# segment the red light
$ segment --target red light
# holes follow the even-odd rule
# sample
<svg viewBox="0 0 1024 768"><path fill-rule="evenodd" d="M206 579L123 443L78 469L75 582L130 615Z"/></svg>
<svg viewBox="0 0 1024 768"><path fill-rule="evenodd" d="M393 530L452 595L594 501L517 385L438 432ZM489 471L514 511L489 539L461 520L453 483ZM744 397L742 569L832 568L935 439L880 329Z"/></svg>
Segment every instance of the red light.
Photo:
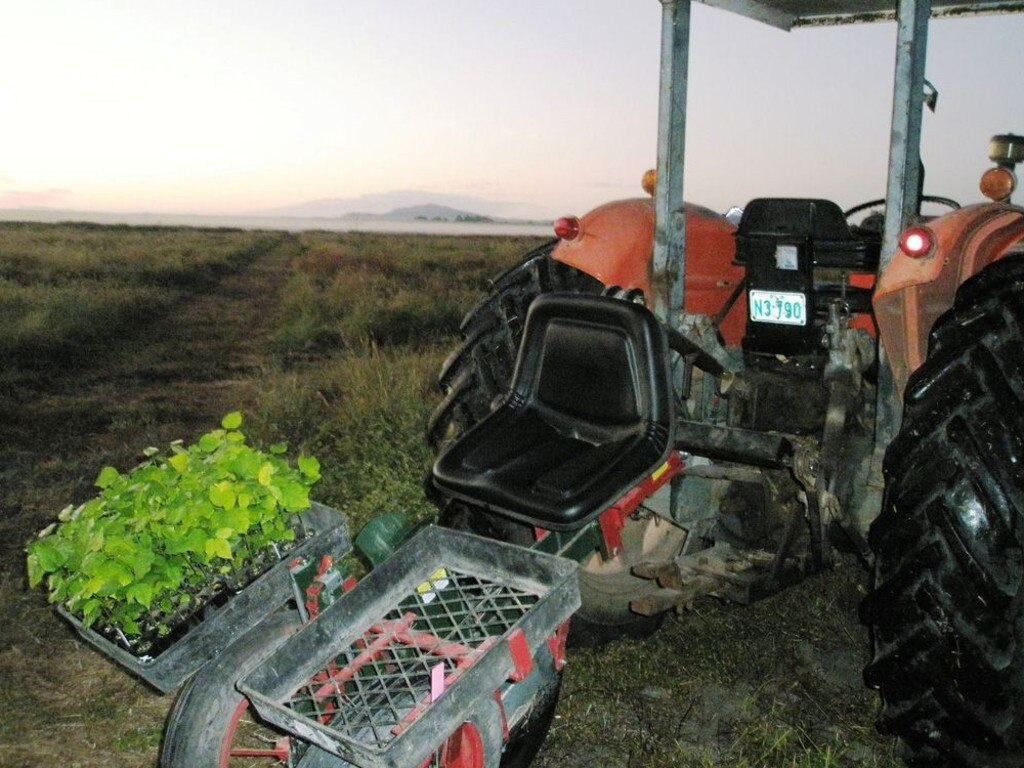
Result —
<svg viewBox="0 0 1024 768"><path fill-rule="evenodd" d="M578 218L573 216L568 216L560 218L554 222L554 233L556 237L562 240L574 240L579 236L580 230L580 222Z"/></svg>
<svg viewBox="0 0 1024 768"><path fill-rule="evenodd" d="M900 239L900 248L909 256L915 258L921 258L930 255L934 246L934 237L930 230L924 227L912 227L904 232Z"/></svg>

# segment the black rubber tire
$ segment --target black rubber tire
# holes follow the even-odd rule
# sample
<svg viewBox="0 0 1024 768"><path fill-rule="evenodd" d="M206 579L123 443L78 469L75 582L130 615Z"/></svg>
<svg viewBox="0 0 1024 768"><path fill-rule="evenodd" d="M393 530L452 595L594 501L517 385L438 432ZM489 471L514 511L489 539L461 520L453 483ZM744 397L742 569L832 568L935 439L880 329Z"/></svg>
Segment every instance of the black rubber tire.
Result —
<svg viewBox="0 0 1024 768"><path fill-rule="evenodd" d="M551 259L554 241L530 252L516 265L493 280L491 293L466 315L461 325L462 342L444 362L439 377L439 385L445 397L435 410L428 424L427 440L438 453L490 412L495 401L506 393L510 384L527 311L534 298L543 293L556 292L600 293L605 287L592 277ZM663 616L646 617L631 613L625 603L614 603L599 595L599 600L583 606L572 621L568 644L574 647L595 647L619 639L647 637L661 626ZM440 508L439 522L443 525L468 530L484 536L528 546L533 543L533 532L529 527L429 493Z"/></svg>
<svg viewBox="0 0 1024 768"><path fill-rule="evenodd" d="M562 677L560 672L555 675L554 684L540 692L534 706L525 723L513 730L502 754L499 768L528 768L539 751L553 723L561 689Z"/></svg>
<svg viewBox="0 0 1024 768"><path fill-rule="evenodd" d="M931 333L927 361L908 381L902 430L887 451L885 461L886 488L882 512L871 528L869 541L876 558L875 587L862 606L862 618L872 629L874 654L864 680L882 694L878 729L901 737L909 764L919 766L1019 766L1024 764L1024 265L1023 257L1009 257L990 266L959 288L953 308L938 319Z"/></svg>
<svg viewBox="0 0 1024 768"><path fill-rule="evenodd" d="M221 762L221 751L228 722L243 698L234 684L265 659L301 626L297 614L283 612L273 616L203 668L182 688L167 719L159 761L160 768L217 768ZM334 768L349 764L324 752L326 760L320 764Z"/></svg>
<svg viewBox="0 0 1024 768"><path fill-rule="evenodd" d="M269 618L257 631L252 632L198 673L183 687L167 720L159 762L160 768L217 768L220 764L225 725L243 699L234 684L262 662L301 626L296 614L282 613ZM506 744L502 740L500 715L492 701L483 702L470 720L482 738L485 766L497 768L527 768L551 726L561 680L538 706L532 721ZM313 768L351 768L351 764L311 745L299 764Z"/></svg>
<svg viewBox="0 0 1024 768"><path fill-rule="evenodd" d="M528 308L534 299L542 293L563 292L600 293L603 287L599 280L550 258L555 241L527 253L519 263L492 280L490 293L465 316L460 327L462 341L443 363L438 382L444 398L432 414L427 426L427 441L438 452L489 413L495 400L506 393L511 380Z"/></svg>
<svg viewBox="0 0 1024 768"><path fill-rule="evenodd" d="M594 589L588 589L585 572L580 573L580 584L582 607L572 618L566 645L571 648L600 648L610 643L629 640L641 640L654 634L663 624L667 614L663 613L647 616L634 613L628 609L628 600L605 601L606 595ZM656 584L652 581L652 592Z"/></svg>

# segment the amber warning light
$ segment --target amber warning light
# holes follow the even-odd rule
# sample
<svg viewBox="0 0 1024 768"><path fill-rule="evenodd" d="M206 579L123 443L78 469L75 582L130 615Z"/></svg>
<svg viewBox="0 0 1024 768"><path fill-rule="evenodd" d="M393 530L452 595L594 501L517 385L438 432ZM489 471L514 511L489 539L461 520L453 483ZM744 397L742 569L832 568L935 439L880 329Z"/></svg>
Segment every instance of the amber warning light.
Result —
<svg viewBox="0 0 1024 768"><path fill-rule="evenodd" d="M995 167L986 171L981 178L979 188L984 196L996 202L1008 201L1016 187L1017 181L1013 171L1005 167Z"/></svg>
<svg viewBox="0 0 1024 768"><path fill-rule="evenodd" d="M657 173L655 169L652 169L645 172L642 178L641 183L642 189L649 195L653 197L655 193L657 182Z"/></svg>
<svg viewBox="0 0 1024 768"><path fill-rule="evenodd" d="M932 232L928 229L924 227L912 227L904 232L900 239L900 248L909 256L915 258L922 258L931 254L934 246L934 238Z"/></svg>
<svg viewBox="0 0 1024 768"><path fill-rule="evenodd" d="M554 235L561 240L574 240L580 235L580 222L578 218L574 216L567 216L557 219L554 223Z"/></svg>

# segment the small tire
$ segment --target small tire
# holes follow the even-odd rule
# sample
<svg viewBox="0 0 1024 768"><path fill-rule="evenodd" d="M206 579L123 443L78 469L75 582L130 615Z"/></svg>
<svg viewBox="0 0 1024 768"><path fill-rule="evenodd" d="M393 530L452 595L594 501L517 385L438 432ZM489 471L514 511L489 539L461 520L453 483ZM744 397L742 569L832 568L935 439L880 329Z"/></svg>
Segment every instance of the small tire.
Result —
<svg viewBox="0 0 1024 768"><path fill-rule="evenodd" d="M608 596L601 586L588 579L585 571L581 570L579 578L582 607L573 617L567 639L567 646L573 648L599 648L614 642L629 640L642 640L654 634L663 625L666 614L662 613L649 616L634 613L629 608L629 602L638 596L635 592L627 596L616 594L617 599L605 602ZM645 579L643 587L652 591L657 583Z"/></svg>
<svg viewBox="0 0 1024 768"><path fill-rule="evenodd" d="M882 704L877 727L902 739L911 766L1020 767L1024 750L1024 257L1009 257L991 265L960 287L953 308L938 319L931 333L927 360L908 382L902 428L885 456L886 488L882 512L870 529L869 542L876 558L874 589L862 606L862 617L872 630L874 654L865 672L866 683L880 691Z"/></svg>
<svg viewBox="0 0 1024 768"><path fill-rule="evenodd" d="M499 768L529 768L544 742L553 723L561 687L561 677L559 673L558 682L543 701L539 702L537 708L524 728L511 736L503 751Z"/></svg>
<svg viewBox="0 0 1024 768"><path fill-rule="evenodd" d="M289 612L273 616L197 673L182 689L168 717L159 762L160 768L228 768L236 713L248 703L235 687L236 682L250 672L286 641L301 625L297 616ZM494 700L486 699L468 721L477 732L471 759L463 757L457 763L489 768L526 768L549 729L557 698L557 687L554 698L544 702L537 716L542 732L531 726L506 746L503 739L501 715ZM315 746L308 746L297 764L304 768L351 768L351 764Z"/></svg>
<svg viewBox="0 0 1024 768"><path fill-rule="evenodd" d="M236 682L250 672L291 636L301 625L295 613L278 613L270 617L194 675L181 690L170 713L166 724L159 762L160 768L227 768L240 710L248 703L235 687ZM337 768L349 764L325 753L329 760L320 764Z"/></svg>

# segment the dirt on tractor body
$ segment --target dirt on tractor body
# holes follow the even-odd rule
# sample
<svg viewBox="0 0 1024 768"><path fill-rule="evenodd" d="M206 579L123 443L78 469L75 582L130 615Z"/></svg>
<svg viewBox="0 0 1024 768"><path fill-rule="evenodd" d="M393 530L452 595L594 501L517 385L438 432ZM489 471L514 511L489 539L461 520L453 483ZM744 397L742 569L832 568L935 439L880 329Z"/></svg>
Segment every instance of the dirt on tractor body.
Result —
<svg viewBox="0 0 1024 768"><path fill-rule="evenodd" d="M75 355L34 357L23 349L0 375L0 766L155 766L170 696L160 697L83 644L24 583L22 546L67 504L89 498L96 475L106 464L130 470L146 447L199 436L232 409L246 413L247 432L256 444L283 440L320 458L325 477L313 496L348 513L355 527L373 515L404 508L422 516L431 509L419 490L430 456L421 432L436 399L434 378L458 328L459 312L438 299L446 288L464 309L486 289L485 276L500 271L537 243L512 239L266 233L233 244L246 253L205 281L156 284L164 299L97 339L81 341ZM894 744L872 730L877 698L860 681L869 641L856 613L869 575L853 562L748 607L706 600L679 616L671 616L653 637L571 654L551 735L534 763L539 766L896 766ZM120 243L145 251L147 240L136 231L101 230L112 252ZM182 249L202 250L203 232L184 229ZM9 233L0 228L0 266ZM73 230L58 233L70 241L80 234Z"/></svg>

